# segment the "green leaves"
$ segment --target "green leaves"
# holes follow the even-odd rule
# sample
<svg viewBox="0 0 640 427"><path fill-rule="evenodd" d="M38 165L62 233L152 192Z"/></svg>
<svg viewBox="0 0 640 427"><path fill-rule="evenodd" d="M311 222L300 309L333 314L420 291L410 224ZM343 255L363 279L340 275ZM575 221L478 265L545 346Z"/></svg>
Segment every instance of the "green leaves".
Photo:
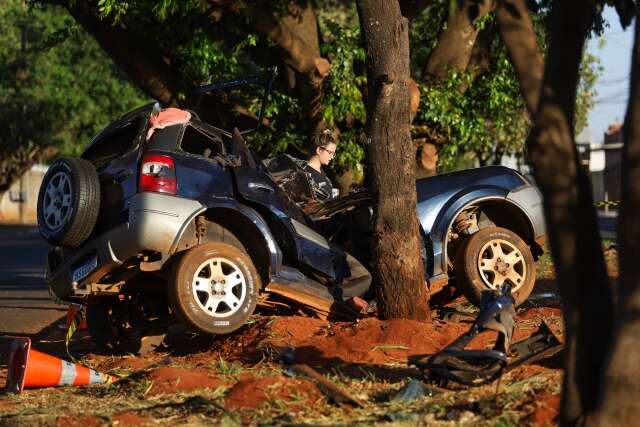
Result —
<svg viewBox="0 0 640 427"><path fill-rule="evenodd" d="M0 145L10 147L21 145L54 145L60 148L63 154L79 154L98 130L127 111L146 102L145 97L125 79L123 74L104 53L93 39L80 28L62 8L49 6L25 8L20 0L8 0L0 4L0 113L3 120L0 124Z"/></svg>

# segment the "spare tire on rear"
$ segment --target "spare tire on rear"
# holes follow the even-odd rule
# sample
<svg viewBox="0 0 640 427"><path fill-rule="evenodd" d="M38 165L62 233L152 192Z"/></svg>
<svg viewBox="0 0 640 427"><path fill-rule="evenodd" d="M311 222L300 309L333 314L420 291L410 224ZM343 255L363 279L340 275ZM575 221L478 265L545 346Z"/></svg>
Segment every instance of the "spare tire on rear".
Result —
<svg viewBox="0 0 640 427"><path fill-rule="evenodd" d="M44 239L55 246L78 247L89 237L96 223L100 202L100 185L97 173L93 165L84 159L63 157L55 161L50 167L43 179L39 192L37 210L38 224L39 230Z"/></svg>

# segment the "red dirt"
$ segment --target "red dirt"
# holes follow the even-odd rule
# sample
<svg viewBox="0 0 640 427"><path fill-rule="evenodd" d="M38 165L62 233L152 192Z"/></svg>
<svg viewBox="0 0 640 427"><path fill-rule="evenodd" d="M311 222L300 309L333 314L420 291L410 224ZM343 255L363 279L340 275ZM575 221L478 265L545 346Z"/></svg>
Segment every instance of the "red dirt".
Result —
<svg viewBox="0 0 640 427"><path fill-rule="evenodd" d="M152 419L147 417L143 417L136 414L135 412L125 411L117 414L112 417L112 425L117 426L131 426L142 425L146 423L151 423Z"/></svg>
<svg viewBox="0 0 640 427"><path fill-rule="evenodd" d="M225 402L227 407L231 409L248 408L258 408L269 402L277 399L288 402L290 412L298 412L305 407L318 403L322 398L322 394L314 383L307 380L290 378L282 376L273 376L275 377L252 378L246 379L236 383L226 396Z"/></svg>
<svg viewBox="0 0 640 427"><path fill-rule="evenodd" d="M511 371L510 374L511 379L518 380L527 379L539 374L543 374L547 372L551 369L552 371L561 372L561 369L556 369L550 368L546 366L542 366L534 364L529 365L524 365L516 368Z"/></svg>
<svg viewBox="0 0 640 427"><path fill-rule="evenodd" d="M116 369L123 369L135 371L145 369L154 363L161 359L162 355L150 353L142 357L129 356L129 357L115 359L109 356L97 355L89 355L87 358L97 364L102 372L105 372Z"/></svg>
<svg viewBox="0 0 640 427"><path fill-rule="evenodd" d="M513 339L515 341L530 336L544 320L550 328L553 333L557 336L560 341L564 340L562 320L562 310L559 308L536 307L518 314L516 320L516 326Z"/></svg>
<svg viewBox="0 0 640 427"><path fill-rule="evenodd" d="M65 416L61 416L57 418L57 425L61 427L91 427L104 425L106 424L105 420L96 417L90 416L83 417Z"/></svg>
<svg viewBox="0 0 640 427"><path fill-rule="evenodd" d="M433 353L452 341L467 329L469 325L453 323L445 324L438 322L430 323L408 320L396 320L384 321L374 318L368 318L355 323L329 323L325 321L300 317L282 317L276 319L270 326L270 337L264 340L262 345L271 345L275 347L294 347L296 354L296 362L314 365L331 365L349 363L381 364L406 361L407 357L411 355Z"/></svg>
<svg viewBox="0 0 640 427"><path fill-rule="evenodd" d="M337 363L382 364L397 362L405 362L409 356L435 353L464 333L470 328L471 322L438 322L428 323L409 320L393 320L385 321L374 318L368 318L355 323L340 322L334 323L302 317L291 316L277 318L269 325L266 337L258 346L289 347L295 348L296 362L314 365L333 365ZM513 340L518 340L529 336L545 318L553 326L560 323L561 313L560 309L548 308L535 308L518 315L518 324L525 320L527 324L516 328ZM493 342L496 333L488 332L480 335L471 343L470 348L483 348ZM557 333L562 331L553 330Z"/></svg>
<svg viewBox="0 0 640 427"><path fill-rule="evenodd" d="M211 370L203 368L186 369L169 367L163 367L152 370L145 378L153 383L146 395L153 396L163 394L172 394L179 391L186 391L204 388L214 389L226 385L225 381L217 377L215 373Z"/></svg>
<svg viewBox="0 0 640 427"><path fill-rule="evenodd" d="M0 414L10 410L18 405L14 402L2 400L0 400Z"/></svg>
<svg viewBox="0 0 640 427"><path fill-rule="evenodd" d="M548 426L556 424L556 418L559 412L560 404L560 395L554 395L544 394L536 398L536 409L529 417L529 421L538 426Z"/></svg>

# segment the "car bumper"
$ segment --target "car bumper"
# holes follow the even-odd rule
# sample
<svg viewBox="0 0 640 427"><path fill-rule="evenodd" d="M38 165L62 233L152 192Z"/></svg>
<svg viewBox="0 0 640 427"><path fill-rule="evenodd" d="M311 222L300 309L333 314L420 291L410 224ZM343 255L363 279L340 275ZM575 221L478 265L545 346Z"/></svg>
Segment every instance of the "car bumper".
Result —
<svg viewBox="0 0 640 427"><path fill-rule="evenodd" d="M50 258L47 268L47 280L52 290L59 298L66 300L89 295L104 276L133 258L137 257L144 251L153 251L165 254L173 253L182 234L194 218L206 208L197 201L156 193L145 192L134 195L129 202L129 216L128 221L96 237L90 239L81 246L65 256L61 262L54 264Z"/></svg>

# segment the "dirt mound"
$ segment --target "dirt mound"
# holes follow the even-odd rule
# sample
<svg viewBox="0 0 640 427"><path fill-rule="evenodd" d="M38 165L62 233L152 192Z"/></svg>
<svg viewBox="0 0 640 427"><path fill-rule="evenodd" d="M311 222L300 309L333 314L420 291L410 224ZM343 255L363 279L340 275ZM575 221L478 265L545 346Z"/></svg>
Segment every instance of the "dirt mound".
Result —
<svg viewBox="0 0 640 427"><path fill-rule="evenodd" d="M318 365L353 363L382 364L397 362L406 362L409 355L433 353L450 342L467 329L469 325L455 324L428 323L409 320L396 320L384 321L373 318L368 318L355 323L330 323L319 320L300 317L282 317L275 320L269 327L269 337L261 344L279 347L295 347L296 362Z"/></svg>
<svg viewBox="0 0 640 427"><path fill-rule="evenodd" d="M161 367L150 371L145 377L145 379L152 382L151 387L147 392L148 396L164 394L172 394L181 391L187 391L204 388L214 389L226 385L226 382L218 377L214 372L208 369L202 368L187 369L170 367Z"/></svg>
<svg viewBox="0 0 640 427"><path fill-rule="evenodd" d="M424 322L409 320L382 320L375 318L368 318L355 322L332 322L300 316L284 316L262 319L239 333L223 337L205 351L184 356L189 363L209 362L221 358L228 361L237 361L253 364L264 358L277 357L278 351L286 347L295 348L295 362L318 366L334 366L342 364L359 364L380 365L394 363L406 363L410 356L435 353L469 330L473 320L469 317L456 321L444 322L440 321ZM544 318L554 331L561 334L561 313L560 309L534 308L517 315L514 341L532 335ZM482 334L472 341L470 348L485 348L495 342L496 333L488 331Z"/></svg>
<svg viewBox="0 0 640 427"><path fill-rule="evenodd" d="M299 412L302 408L317 404L323 397L316 385L312 382L307 380L290 378L282 376L271 376L273 377L253 378L245 379L235 384L227 394L225 400L226 406L231 409L248 408L258 408L268 403L278 401L282 401L287 402L290 412Z"/></svg>

